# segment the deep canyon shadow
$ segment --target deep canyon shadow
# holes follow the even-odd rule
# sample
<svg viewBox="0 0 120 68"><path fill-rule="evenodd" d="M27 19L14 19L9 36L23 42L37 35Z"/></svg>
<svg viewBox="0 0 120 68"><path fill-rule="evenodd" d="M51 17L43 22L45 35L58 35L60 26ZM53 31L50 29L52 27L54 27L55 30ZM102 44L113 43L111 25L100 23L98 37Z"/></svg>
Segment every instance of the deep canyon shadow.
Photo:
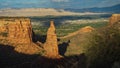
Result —
<svg viewBox="0 0 120 68"><path fill-rule="evenodd" d="M4 45L0 44L0 68L87 68L85 67L86 65L86 58L84 54L71 56L66 57L58 59L52 59L44 57L40 55L30 55L16 52L14 49L14 47L8 45Z"/></svg>
<svg viewBox="0 0 120 68"><path fill-rule="evenodd" d="M34 34L34 37L33 42L37 42L38 41L42 43L45 43L46 41L46 39L47 35Z"/></svg>
<svg viewBox="0 0 120 68"><path fill-rule="evenodd" d="M66 55L64 55L66 51L68 46L69 46L70 40L66 41L68 42L63 42L63 43L58 45L59 53L60 55L64 56Z"/></svg>
<svg viewBox="0 0 120 68"><path fill-rule="evenodd" d="M14 49L15 48L9 45L6 45L0 44L0 68L16 68L16 66L21 66L25 64L29 65L28 64L30 65L32 61L33 63L33 60L36 60L34 59L38 57L38 55L30 55L16 52Z"/></svg>

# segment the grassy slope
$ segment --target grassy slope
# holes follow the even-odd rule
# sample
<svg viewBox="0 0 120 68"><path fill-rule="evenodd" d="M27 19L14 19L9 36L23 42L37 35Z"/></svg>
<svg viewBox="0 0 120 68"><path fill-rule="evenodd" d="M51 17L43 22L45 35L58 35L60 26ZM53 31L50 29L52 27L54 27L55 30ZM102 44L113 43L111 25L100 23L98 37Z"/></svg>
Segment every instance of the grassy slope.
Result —
<svg viewBox="0 0 120 68"><path fill-rule="evenodd" d="M87 44L88 41L89 43L89 38L88 40L90 33L91 35L91 32L85 33L84 33L78 32L80 33L75 33L77 34L72 36L71 34L71 37L63 38L61 38L59 42L61 45L61 43L70 41L69 44L69 46L68 46L65 54L66 56L79 54L82 53L83 53L85 45ZM83 26L87 26L88 25L94 27L96 29L98 29L107 25L107 23L99 23L97 24L82 24L81 27L82 25L81 29Z"/></svg>

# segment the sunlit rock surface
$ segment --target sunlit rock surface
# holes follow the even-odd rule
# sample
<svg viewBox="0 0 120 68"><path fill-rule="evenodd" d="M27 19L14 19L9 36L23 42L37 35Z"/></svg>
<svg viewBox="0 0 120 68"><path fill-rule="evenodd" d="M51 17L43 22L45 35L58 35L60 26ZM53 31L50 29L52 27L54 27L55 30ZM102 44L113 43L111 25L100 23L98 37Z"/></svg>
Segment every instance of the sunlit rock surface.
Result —
<svg viewBox="0 0 120 68"><path fill-rule="evenodd" d="M44 49L46 50L46 56L51 58L55 58L59 57L58 47L57 38L55 31L55 29L54 22L52 20L50 23L50 26L47 32L47 36L46 41L44 45Z"/></svg>

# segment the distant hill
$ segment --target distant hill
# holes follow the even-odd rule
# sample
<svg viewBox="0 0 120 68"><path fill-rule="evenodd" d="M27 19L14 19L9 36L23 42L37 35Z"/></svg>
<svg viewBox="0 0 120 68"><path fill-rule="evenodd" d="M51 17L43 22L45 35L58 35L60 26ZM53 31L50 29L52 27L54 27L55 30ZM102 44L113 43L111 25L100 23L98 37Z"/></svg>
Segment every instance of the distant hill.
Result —
<svg viewBox="0 0 120 68"><path fill-rule="evenodd" d="M100 8L94 7L96 8L91 8L79 9L65 9L66 11L77 12L95 12L99 13L97 12L101 13L105 12L106 13L120 13L120 4L117 5L116 5L109 7L104 7Z"/></svg>
<svg viewBox="0 0 120 68"><path fill-rule="evenodd" d="M72 37L76 35L86 33L90 32L94 30L94 28L90 26L86 26L84 27L79 29L79 30L72 33L70 33L66 36L60 37L60 39L62 39Z"/></svg>

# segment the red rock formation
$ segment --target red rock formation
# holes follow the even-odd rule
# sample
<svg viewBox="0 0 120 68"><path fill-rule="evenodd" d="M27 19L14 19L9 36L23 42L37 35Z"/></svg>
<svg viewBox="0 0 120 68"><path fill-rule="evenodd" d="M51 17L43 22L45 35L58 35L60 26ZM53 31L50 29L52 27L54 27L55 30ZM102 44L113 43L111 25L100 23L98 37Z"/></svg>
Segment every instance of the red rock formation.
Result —
<svg viewBox="0 0 120 68"><path fill-rule="evenodd" d="M15 51L26 54L36 54L37 53L42 49L34 43L30 43L32 44L17 44L15 48Z"/></svg>
<svg viewBox="0 0 120 68"><path fill-rule="evenodd" d="M6 19L6 18L1 20L3 21L1 22L0 23L2 23L1 26L2 26L0 30L3 32L6 32L8 34L7 37L11 43L28 43L32 42L32 27L30 21L30 19L26 18L12 18Z"/></svg>
<svg viewBox="0 0 120 68"><path fill-rule="evenodd" d="M55 31L55 29L54 22L52 20L50 23L50 26L47 32L47 36L46 41L44 45L44 48L46 52L46 56L50 58L57 58L59 55L58 49L57 38Z"/></svg>
<svg viewBox="0 0 120 68"><path fill-rule="evenodd" d="M110 18L110 25L114 25L113 24L120 21L120 14L113 14Z"/></svg>
<svg viewBox="0 0 120 68"><path fill-rule="evenodd" d="M25 53L28 54L33 54L38 51L39 51L39 47L32 42L33 31L32 30L32 26L29 18L4 18L0 19L0 32L1 36L0 34L0 39L8 40L7 41L3 43L7 43L7 42L11 44L8 44L9 45L14 46L16 51L19 52Z"/></svg>

